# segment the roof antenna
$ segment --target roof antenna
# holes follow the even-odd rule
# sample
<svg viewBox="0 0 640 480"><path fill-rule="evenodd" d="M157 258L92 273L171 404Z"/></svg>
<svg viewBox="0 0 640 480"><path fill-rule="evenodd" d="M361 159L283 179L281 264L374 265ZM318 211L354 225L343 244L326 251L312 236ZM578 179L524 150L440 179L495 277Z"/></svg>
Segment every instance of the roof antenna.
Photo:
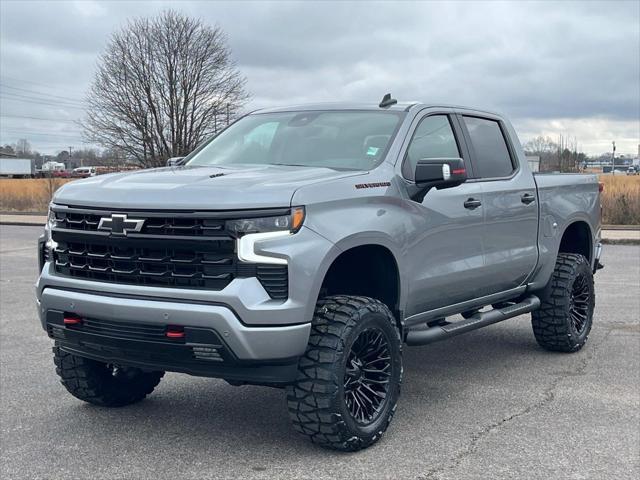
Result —
<svg viewBox="0 0 640 480"><path fill-rule="evenodd" d="M386 93L388 94L385 94L382 100L379 105L380 108L384 108L389 107L395 104L397 104L397 100L392 98L390 93Z"/></svg>

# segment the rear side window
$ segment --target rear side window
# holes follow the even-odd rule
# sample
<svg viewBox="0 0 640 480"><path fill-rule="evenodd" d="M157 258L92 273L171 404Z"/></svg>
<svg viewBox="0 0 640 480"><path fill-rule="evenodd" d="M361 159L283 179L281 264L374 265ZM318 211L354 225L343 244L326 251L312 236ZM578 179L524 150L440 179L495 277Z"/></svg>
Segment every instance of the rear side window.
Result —
<svg viewBox="0 0 640 480"><path fill-rule="evenodd" d="M476 160L474 166L477 176L481 178L496 178L509 176L514 171L514 166L502 131L497 121L481 118L464 116L463 118L470 137Z"/></svg>
<svg viewBox="0 0 640 480"><path fill-rule="evenodd" d="M449 119L447 115L433 115L427 117L422 120L416 129L407 150L406 160L403 166L403 173L406 178L413 178L417 162L422 159L435 158L461 158L456 141Z"/></svg>

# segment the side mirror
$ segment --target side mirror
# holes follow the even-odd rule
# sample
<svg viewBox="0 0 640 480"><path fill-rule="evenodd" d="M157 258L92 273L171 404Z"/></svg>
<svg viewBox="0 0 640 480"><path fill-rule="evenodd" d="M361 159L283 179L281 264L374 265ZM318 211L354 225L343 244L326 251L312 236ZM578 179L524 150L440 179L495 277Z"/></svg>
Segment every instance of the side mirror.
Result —
<svg viewBox="0 0 640 480"><path fill-rule="evenodd" d="M419 160L416 166L415 175L415 183L419 190L411 197L418 202L422 202L425 196L431 188L442 189L455 187L463 183L467 180L467 175L464 160L460 158L432 158Z"/></svg>
<svg viewBox="0 0 640 480"><path fill-rule="evenodd" d="M463 160L459 158L452 159L446 158L434 158L432 159L423 159L418 161L415 172L415 183L420 186L431 187L435 187L439 189L455 187L463 183L467 180L466 168Z"/></svg>
<svg viewBox="0 0 640 480"><path fill-rule="evenodd" d="M172 157L167 160L166 166L172 166L179 165L181 162L185 157Z"/></svg>

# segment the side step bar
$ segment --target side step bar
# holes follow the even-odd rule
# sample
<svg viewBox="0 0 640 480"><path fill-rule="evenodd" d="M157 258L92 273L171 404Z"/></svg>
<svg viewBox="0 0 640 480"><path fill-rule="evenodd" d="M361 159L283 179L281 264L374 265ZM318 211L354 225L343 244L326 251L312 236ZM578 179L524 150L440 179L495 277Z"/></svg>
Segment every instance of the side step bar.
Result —
<svg viewBox="0 0 640 480"><path fill-rule="evenodd" d="M534 295L530 295L520 302L500 309L495 309L485 312L480 312L467 319L457 322L449 324L427 328L408 330L406 337L406 343L411 346L424 345L448 338L474 330L535 310L540 306L540 299Z"/></svg>

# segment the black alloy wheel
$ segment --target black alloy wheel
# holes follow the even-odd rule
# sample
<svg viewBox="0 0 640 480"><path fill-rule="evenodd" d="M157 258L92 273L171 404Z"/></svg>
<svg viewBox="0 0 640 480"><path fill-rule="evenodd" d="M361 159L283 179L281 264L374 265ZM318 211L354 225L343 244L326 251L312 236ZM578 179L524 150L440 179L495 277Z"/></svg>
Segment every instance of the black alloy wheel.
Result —
<svg viewBox="0 0 640 480"><path fill-rule="evenodd" d="M589 279L587 279L585 275L581 274L575 278L572 288L572 292L570 300L569 311L573 328L574 328L577 334L582 334L587 324L590 315L591 293L591 289L589 285Z"/></svg>
<svg viewBox="0 0 640 480"><path fill-rule="evenodd" d="M392 367L388 341L385 337L385 332L376 328L370 328L361 332L351 347L347 361L344 379L344 394L346 405L353 419L360 424L366 425L375 421L383 409L387 400L390 379L392 374Z"/></svg>
<svg viewBox="0 0 640 480"><path fill-rule="evenodd" d="M593 324L595 301L595 293L592 266L588 260L582 255L569 253L559 253L554 271L546 287L537 293L541 301L539 309L532 312L532 324L535 337L538 343L547 350L565 352L575 352L580 350L586 342Z"/></svg>

